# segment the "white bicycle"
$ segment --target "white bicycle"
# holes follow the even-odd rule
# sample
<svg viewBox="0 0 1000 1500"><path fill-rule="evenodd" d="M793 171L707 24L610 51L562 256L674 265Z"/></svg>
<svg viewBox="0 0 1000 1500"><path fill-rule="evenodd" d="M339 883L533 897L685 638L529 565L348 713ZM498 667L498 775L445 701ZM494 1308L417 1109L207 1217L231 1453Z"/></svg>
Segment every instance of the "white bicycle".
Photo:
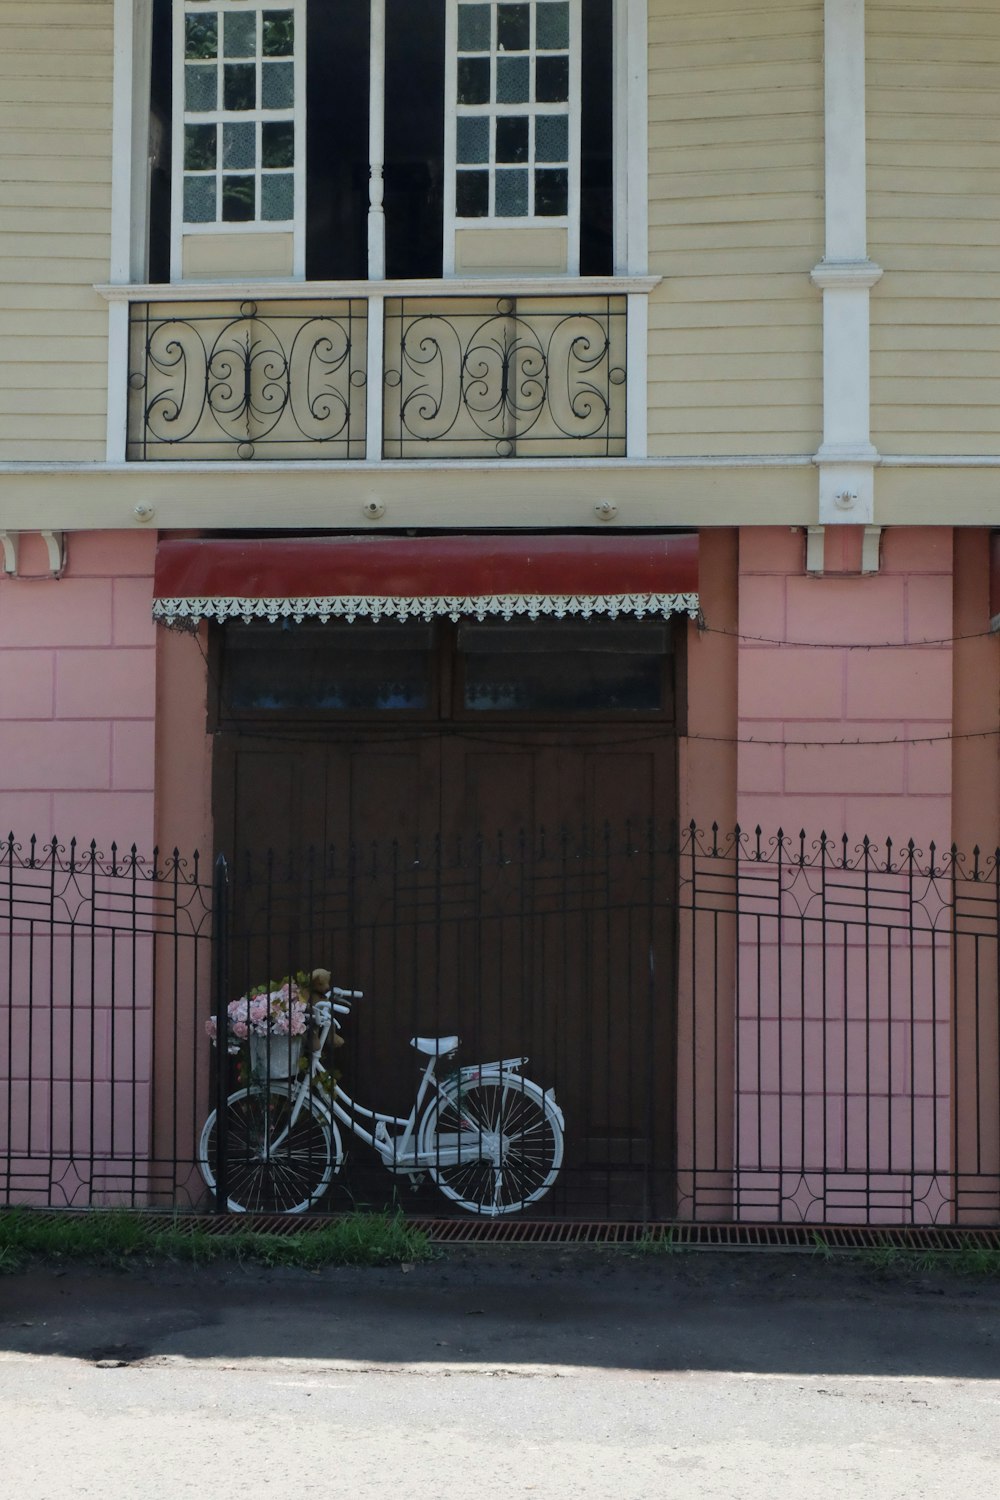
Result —
<svg viewBox="0 0 1000 1500"><path fill-rule="evenodd" d="M411 1113L405 1118L370 1110L354 1101L324 1070L321 1058L329 1034L363 992L333 988L312 1006L312 1019L319 1032L300 1073L273 1069L227 1097L224 1123L225 1195L232 1212L299 1213L311 1208L323 1195L344 1161L341 1125L374 1150L389 1171L410 1177L414 1184L427 1174L444 1194L471 1213L492 1216L517 1212L541 1198L553 1186L563 1159L564 1119L552 1093L521 1075L524 1057L458 1068L455 1063L459 1037L413 1038L410 1043L426 1060ZM216 1193L219 1175L220 1127L218 1110L212 1110L201 1133L198 1165L208 1187Z"/></svg>

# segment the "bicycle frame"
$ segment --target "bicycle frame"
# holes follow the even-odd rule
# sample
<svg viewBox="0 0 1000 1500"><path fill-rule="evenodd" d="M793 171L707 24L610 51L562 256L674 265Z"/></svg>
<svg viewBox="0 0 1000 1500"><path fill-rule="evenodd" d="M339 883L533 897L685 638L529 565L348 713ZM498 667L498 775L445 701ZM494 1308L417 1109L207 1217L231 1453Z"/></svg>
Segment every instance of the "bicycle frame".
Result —
<svg viewBox="0 0 1000 1500"><path fill-rule="evenodd" d="M498 1165L502 1156L502 1139L494 1132L487 1132L470 1119L461 1121L468 1128L455 1135L437 1135L434 1151L418 1151L416 1143L416 1129L431 1090L450 1095L450 1090L441 1088L434 1071L438 1056L429 1055L418 1086L413 1107L406 1118L373 1110L355 1101L336 1083L332 1095L326 1091L319 1075L322 1050L335 1023L332 1013L329 1020L323 1024L317 1045L312 1050L309 1068L295 1088L294 1100L287 1127L268 1146L272 1152L280 1147L308 1100L319 1102L325 1111L376 1152L389 1171L410 1174L482 1160ZM463 1080L474 1082L517 1071L527 1059L522 1056L458 1069L459 1089ZM368 1130L357 1118L358 1114L374 1123ZM340 1013L349 1014L349 1006L334 1006Z"/></svg>

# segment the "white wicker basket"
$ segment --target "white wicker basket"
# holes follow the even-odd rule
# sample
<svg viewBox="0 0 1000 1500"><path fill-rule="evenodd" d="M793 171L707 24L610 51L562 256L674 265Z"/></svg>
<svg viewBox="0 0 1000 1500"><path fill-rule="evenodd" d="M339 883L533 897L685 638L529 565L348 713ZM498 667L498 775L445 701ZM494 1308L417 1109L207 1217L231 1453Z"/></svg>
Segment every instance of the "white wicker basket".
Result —
<svg viewBox="0 0 1000 1500"><path fill-rule="evenodd" d="M249 1040L251 1071L256 1081L269 1081L286 1080L297 1075L304 1040L303 1036L270 1035L266 1036L251 1036Z"/></svg>

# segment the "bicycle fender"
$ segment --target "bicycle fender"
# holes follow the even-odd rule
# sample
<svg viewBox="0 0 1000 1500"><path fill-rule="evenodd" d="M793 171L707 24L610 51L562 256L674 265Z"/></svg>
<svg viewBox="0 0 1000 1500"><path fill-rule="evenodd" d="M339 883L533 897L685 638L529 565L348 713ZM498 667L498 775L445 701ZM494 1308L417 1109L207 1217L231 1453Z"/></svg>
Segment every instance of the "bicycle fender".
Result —
<svg viewBox="0 0 1000 1500"><path fill-rule="evenodd" d="M528 1061L527 1057L500 1060L480 1065L470 1065L459 1070L460 1084L471 1084L483 1081L498 1081L506 1073L516 1073L521 1066ZM553 1088L544 1089L532 1080L525 1079L524 1082L530 1082L543 1096L547 1104L558 1118L560 1126L565 1130L565 1119L561 1108L557 1102ZM450 1087L443 1083L440 1090L444 1094L454 1094L455 1088L453 1082Z"/></svg>
<svg viewBox="0 0 1000 1500"><path fill-rule="evenodd" d="M459 1074L463 1081L475 1082L484 1077L494 1077L503 1072L516 1072L529 1060L527 1056L503 1059L480 1064L469 1065L461 1068Z"/></svg>

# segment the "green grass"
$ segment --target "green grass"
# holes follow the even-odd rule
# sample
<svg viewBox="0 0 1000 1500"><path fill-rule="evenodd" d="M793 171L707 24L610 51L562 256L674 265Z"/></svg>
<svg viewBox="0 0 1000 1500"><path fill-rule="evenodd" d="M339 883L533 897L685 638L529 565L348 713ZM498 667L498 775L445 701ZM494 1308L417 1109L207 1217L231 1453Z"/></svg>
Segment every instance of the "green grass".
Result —
<svg viewBox="0 0 1000 1500"><path fill-rule="evenodd" d="M814 1254L826 1262L845 1261L887 1274L948 1274L977 1278L1000 1278L1000 1251L972 1245L953 1250L909 1249L890 1244L876 1245L860 1250L840 1251L831 1247L820 1233L813 1233Z"/></svg>
<svg viewBox="0 0 1000 1500"><path fill-rule="evenodd" d="M202 1264L223 1261L314 1269L332 1266L381 1266L428 1260L434 1253L426 1234L411 1227L401 1214L353 1213L287 1235L244 1229L221 1235L165 1217L162 1222L124 1210L98 1210L58 1213L13 1209L0 1212L0 1274L13 1274L33 1262L56 1264L68 1261L88 1261L104 1266L121 1266L131 1262L164 1259Z"/></svg>
<svg viewBox="0 0 1000 1500"><path fill-rule="evenodd" d="M668 1228L660 1234L646 1230L641 1237L625 1247L628 1252L643 1256L661 1256L685 1253L687 1248L678 1243L673 1228Z"/></svg>

